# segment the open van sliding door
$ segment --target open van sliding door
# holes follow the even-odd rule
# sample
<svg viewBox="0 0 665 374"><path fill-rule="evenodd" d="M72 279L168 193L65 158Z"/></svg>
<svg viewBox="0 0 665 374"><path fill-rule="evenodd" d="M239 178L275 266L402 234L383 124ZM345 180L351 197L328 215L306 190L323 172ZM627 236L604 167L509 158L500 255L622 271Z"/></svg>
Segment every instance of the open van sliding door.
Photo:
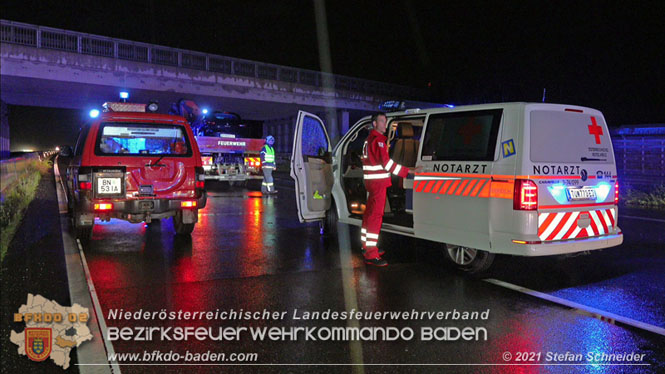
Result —
<svg viewBox="0 0 665 374"><path fill-rule="evenodd" d="M416 236L434 241L476 249L489 250L489 230L490 190L495 187L492 178L496 147L497 137L502 117L502 109L471 110L429 114L425 125L423 139L418 158L418 164L423 166L423 172L416 175L414 183L414 227ZM504 192L512 198L512 190Z"/></svg>
<svg viewBox="0 0 665 374"><path fill-rule="evenodd" d="M331 205L333 180L331 152L330 141L323 122L318 116L300 110L297 118L291 160L291 177L295 180L296 198L299 220L305 222L320 220L324 218Z"/></svg>

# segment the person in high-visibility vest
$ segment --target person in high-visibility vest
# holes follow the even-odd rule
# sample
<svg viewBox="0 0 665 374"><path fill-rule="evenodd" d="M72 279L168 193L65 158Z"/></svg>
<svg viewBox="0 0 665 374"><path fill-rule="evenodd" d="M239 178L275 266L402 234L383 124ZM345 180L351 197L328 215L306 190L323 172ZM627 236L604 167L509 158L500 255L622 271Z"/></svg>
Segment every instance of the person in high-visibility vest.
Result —
<svg viewBox="0 0 665 374"><path fill-rule="evenodd" d="M384 209L386 200L386 189L391 186L391 173L404 178L409 174L413 174L422 170L421 166L414 169L410 169L394 162L389 156L387 138L384 134L387 126L387 118L385 113L376 113L372 118L373 129L364 144L362 161L363 165L363 177L368 196L365 210L363 216L361 232L361 239L363 246L363 253L366 265L379 266L387 266L388 262L380 257L385 253L378 248L379 233L382 225Z"/></svg>
<svg viewBox="0 0 665 374"><path fill-rule="evenodd" d="M264 177L261 189L262 193L269 194L274 194L278 192L274 187L274 183L272 173L276 168L275 159L275 152L273 147L272 147L275 141L274 137L272 135L268 135L265 140L265 144L260 152L262 168Z"/></svg>

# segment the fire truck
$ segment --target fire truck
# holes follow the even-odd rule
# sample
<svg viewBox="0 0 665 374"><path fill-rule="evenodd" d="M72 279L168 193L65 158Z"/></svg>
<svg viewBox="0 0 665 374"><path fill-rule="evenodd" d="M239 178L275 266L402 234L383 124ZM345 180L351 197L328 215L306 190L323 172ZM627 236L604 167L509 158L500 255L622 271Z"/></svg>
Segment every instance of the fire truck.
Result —
<svg viewBox="0 0 665 374"><path fill-rule="evenodd" d="M216 180L228 182L232 184L244 184L251 180L259 180L263 179L261 167L260 151L264 144L262 137L262 127L260 121L250 121L244 120L236 113L220 111L210 111L201 108L192 100L182 99L172 105L170 113L183 116L189 122L199 147L206 180Z"/></svg>

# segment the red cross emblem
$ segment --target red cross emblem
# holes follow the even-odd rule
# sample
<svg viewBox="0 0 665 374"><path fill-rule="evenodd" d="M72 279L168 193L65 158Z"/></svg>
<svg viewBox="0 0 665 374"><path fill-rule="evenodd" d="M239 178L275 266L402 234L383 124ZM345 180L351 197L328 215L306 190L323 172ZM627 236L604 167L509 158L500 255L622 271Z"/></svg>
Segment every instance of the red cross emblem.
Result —
<svg viewBox="0 0 665 374"><path fill-rule="evenodd" d="M597 144L601 144L601 140L600 138L603 134L603 132L602 127L598 126L595 117L591 116L592 125L588 125L588 130L590 135L594 135L595 137L595 143Z"/></svg>

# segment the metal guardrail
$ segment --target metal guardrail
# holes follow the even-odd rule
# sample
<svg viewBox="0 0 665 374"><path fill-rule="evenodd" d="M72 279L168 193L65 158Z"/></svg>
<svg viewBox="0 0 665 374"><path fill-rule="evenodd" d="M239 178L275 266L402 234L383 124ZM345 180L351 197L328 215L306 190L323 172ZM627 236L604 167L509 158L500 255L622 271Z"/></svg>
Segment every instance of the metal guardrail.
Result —
<svg viewBox="0 0 665 374"><path fill-rule="evenodd" d="M4 194L5 190L18 182L23 175L27 173L29 164L33 161L40 159L40 155L36 152L30 153L23 156L0 161L0 193L2 196L2 201L4 201Z"/></svg>
<svg viewBox="0 0 665 374"><path fill-rule="evenodd" d="M426 99L424 91L415 88L310 70L252 61L138 42L34 25L5 20L0 20L1 35L0 40L7 43L17 44L40 48L65 51L75 53L105 57L213 72L245 77L277 81L319 88L326 82L331 82L341 97L352 97L360 93L403 99Z"/></svg>

